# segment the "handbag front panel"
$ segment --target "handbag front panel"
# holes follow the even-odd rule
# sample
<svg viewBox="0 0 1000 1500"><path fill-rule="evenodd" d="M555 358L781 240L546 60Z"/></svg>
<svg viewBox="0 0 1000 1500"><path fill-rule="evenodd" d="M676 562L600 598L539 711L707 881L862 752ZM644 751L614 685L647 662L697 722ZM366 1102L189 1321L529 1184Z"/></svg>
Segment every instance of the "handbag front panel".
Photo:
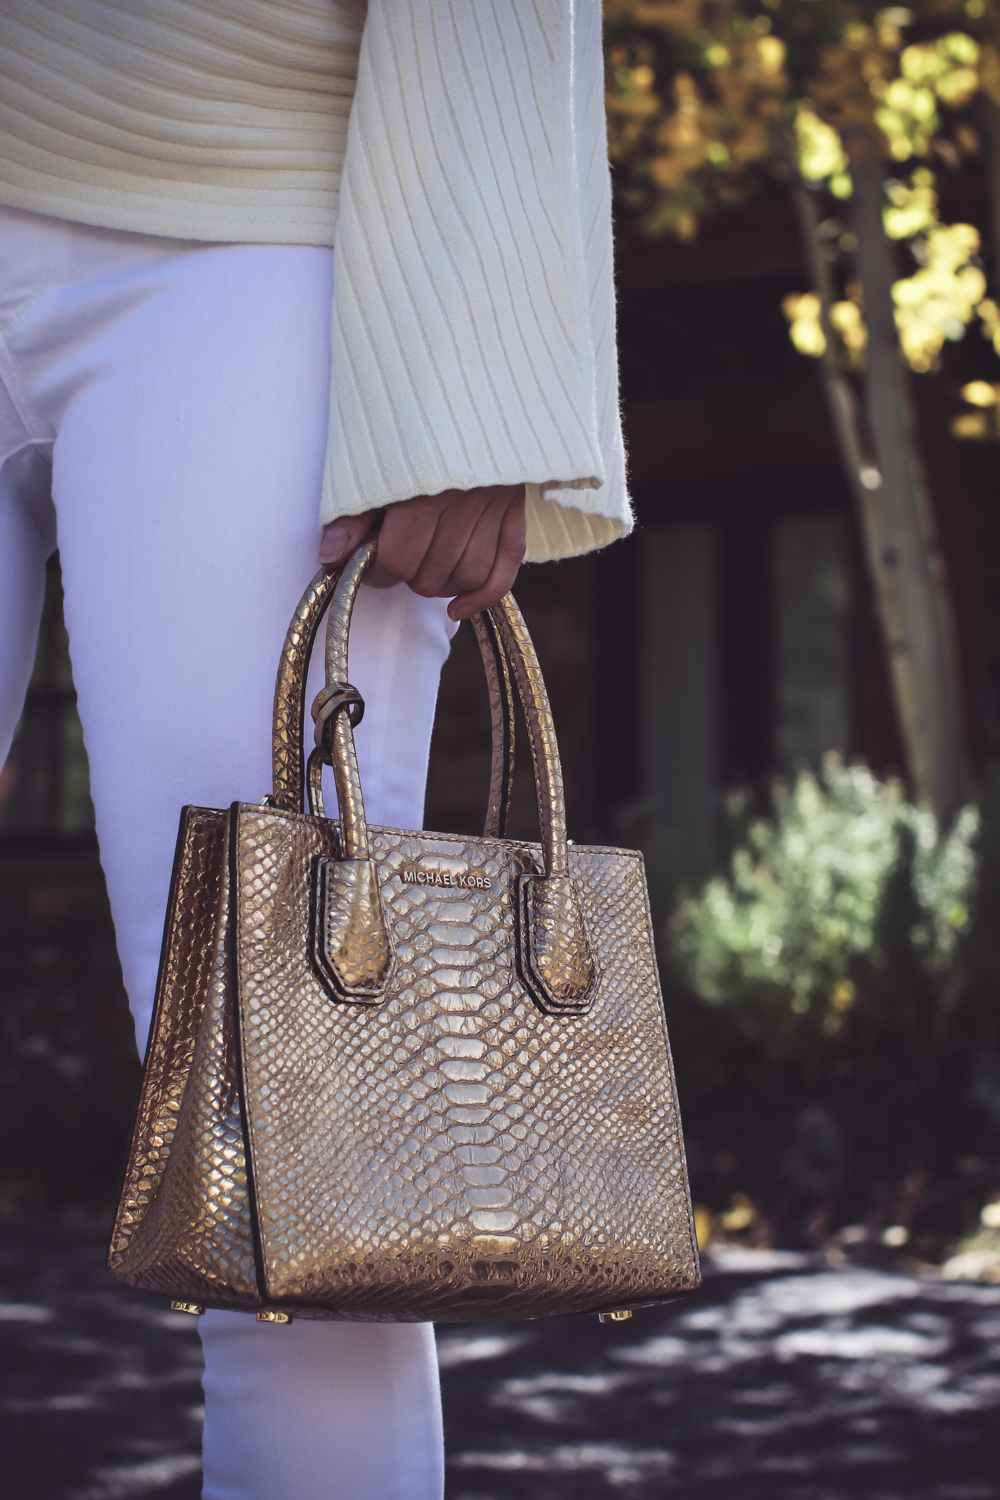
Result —
<svg viewBox="0 0 1000 1500"><path fill-rule="evenodd" d="M585 1015L545 1015L527 992L515 966L517 875L542 870L538 845L371 828L369 833L395 960L388 991L379 1005L345 1003L330 992L311 962L310 920L317 857L338 858L335 822L240 805L232 823L233 916L243 1083L265 1298L352 1319L465 1321L546 1316L663 1300L698 1285L699 1275L680 1125L654 956L641 856L631 851L571 846L570 863L601 977L594 1003Z"/></svg>

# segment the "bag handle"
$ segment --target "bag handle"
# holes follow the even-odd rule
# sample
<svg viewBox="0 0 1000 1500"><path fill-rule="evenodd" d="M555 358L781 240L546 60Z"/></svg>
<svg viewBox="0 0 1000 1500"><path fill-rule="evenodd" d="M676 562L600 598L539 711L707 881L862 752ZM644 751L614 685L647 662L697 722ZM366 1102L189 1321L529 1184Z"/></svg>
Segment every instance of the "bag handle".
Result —
<svg viewBox="0 0 1000 1500"><path fill-rule="evenodd" d="M323 763L333 767L340 811L342 857L323 878L328 900L319 964L339 998L372 1005L384 994L392 969L392 955L369 844L353 731L363 715L363 701L348 681L348 643L350 622L359 584L376 551L377 538L363 544L334 576L313 579L290 626L276 685L274 734L275 804L300 810L302 779L301 731L308 657L326 601L330 601L326 654L326 685L313 704L316 746L308 758L307 779L311 812L323 816L321 777ZM510 674L516 683L531 747L545 873L520 875L517 880L518 964L522 979L544 1011L575 1014L590 1008L599 976L587 938L574 881L569 874L564 785L549 700L531 639L514 599L509 594L490 609L477 633L491 687L494 735L490 802L486 826L504 819L509 793L512 754ZM297 723L300 733L296 747L289 738Z"/></svg>
<svg viewBox="0 0 1000 1500"><path fill-rule="evenodd" d="M515 714L514 693L509 661L502 640L490 615L487 611L471 618L479 645L487 678L492 724L492 759L490 787L484 837L505 838L513 789L515 740Z"/></svg>
<svg viewBox="0 0 1000 1500"><path fill-rule="evenodd" d="M286 634L276 680L273 715L272 758L273 791L270 800L273 806L301 813L305 804L305 762L303 743L307 671L319 626L343 571L342 566L323 567L311 581L300 600ZM513 783L514 759L514 690L507 656L493 623L479 614L472 618L488 682L492 727L492 762L490 788L484 834L488 837L505 837ZM364 706L352 721L358 725Z"/></svg>
<svg viewBox="0 0 1000 1500"><path fill-rule="evenodd" d="M544 1010L579 1013L592 1003L598 974L589 946L574 882L569 873L564 787L553 720L545 684L528 630L511 594L485 612L485 636L491 643L499 688L503 661L507 662L517 686L531 747L545 873L520 875L517 880L518 960L522 978ZM326 888L337 893L326 906L323 970L342 997L372 1003L385 990L391 967L391 951L371 858L353 732L363 707L348 680L348 643L351 615L362 576L374 557L377 541L364 543L344 567L335 586L328 619L325 686L313 704L316 746L308 761L309 804L315 816L322 812L321 772L324 762L333 766L340 811L342 860ZM350 976L363 976L358 982L352 989Z"/></svg>

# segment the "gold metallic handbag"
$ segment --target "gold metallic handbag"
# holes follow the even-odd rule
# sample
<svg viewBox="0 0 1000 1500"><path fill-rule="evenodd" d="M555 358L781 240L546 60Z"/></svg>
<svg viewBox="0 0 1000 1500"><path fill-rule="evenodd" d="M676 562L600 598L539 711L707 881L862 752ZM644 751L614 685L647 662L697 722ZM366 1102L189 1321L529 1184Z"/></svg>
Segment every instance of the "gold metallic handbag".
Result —
<svg viewBox="0 0 1000 1500"><path fill-rule="evenodd" d="M347 639L356 589L375 551L372 541L340 571L321 571L300 602L286 639L274 695L274 792L259 805L183 809L144 1081L109 1261L111 1271L129 1285L166 1294L187 1311L228 1307L279 1323L302 1317L385 1321L519 1319L592 1311L608 1316L694 1290L700 1278L682 1140L640 853L567 842L561 772L547 696L530 639L511 596L475 621L489 683L495 736L487 832L479 838L366 826L353 735L364 706L347 679ZM540 817L540 845L503 838L512 764L513 680L528 726ZM328 602L327 684L313 706L317 745L304 767L302 739L307 659ZM333 765L341 817L323 816L322 764Z"/></svg>

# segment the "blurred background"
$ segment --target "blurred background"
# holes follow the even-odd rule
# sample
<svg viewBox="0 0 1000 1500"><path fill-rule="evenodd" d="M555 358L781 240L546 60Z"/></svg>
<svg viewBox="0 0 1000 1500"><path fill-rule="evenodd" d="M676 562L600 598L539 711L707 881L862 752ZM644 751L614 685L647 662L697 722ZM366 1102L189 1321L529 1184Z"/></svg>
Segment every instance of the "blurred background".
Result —
<svg viewBox="0 0 1000 1500"><path fill-rule="evenodd" d="M833 1264L860 1258L1000 1282L1000 207L1000 11L993 0L928 0L909 9L809 0L606 0L608 108L616 203L622 395L637 531L599 556L525 569L517 589L553 698L575 840L639 846L645 854L702 1244L823 1251ZM139 1074L99 864L55 558L25 717L0 780L0 1213L17 1220L59 1215L105 1224L113 1207ZM428 828L478 830L488 781L489 718L477 649L468 626L458 636L442 682L426 816ZM533 792L522 753L513 834L534 838Z"/></svg>

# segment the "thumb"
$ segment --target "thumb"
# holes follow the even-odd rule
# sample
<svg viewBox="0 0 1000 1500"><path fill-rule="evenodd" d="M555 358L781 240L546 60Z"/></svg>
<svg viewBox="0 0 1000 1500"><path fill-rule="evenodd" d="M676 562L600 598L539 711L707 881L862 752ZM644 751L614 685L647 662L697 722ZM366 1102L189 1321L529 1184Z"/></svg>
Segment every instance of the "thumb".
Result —
<svg viewBox="0 0 1000 1500"><path fill-rule="evenodd" d="M328 566L342 563L364 541L372 529L375 512L369 511L356 515L339 517L324 528L320 544L318 556L320 563Z"/></svg>

